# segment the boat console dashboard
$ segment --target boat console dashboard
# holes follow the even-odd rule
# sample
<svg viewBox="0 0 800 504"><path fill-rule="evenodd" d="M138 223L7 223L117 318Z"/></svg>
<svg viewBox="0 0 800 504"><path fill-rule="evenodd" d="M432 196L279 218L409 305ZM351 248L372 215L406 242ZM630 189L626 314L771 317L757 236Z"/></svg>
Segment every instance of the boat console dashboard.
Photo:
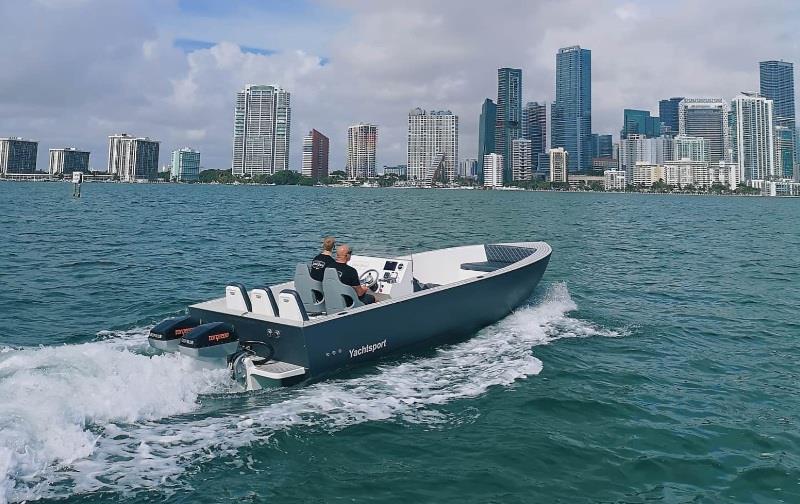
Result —
<svg viewBox="0 0 800 504"><path fill-rule="evenodd" d="M411 260L352 255L349 265L356 269L360 277L370 271L376 272L378 279L378 287L375 293L379 295L395 298L413 293L413 269Z"/></svg>

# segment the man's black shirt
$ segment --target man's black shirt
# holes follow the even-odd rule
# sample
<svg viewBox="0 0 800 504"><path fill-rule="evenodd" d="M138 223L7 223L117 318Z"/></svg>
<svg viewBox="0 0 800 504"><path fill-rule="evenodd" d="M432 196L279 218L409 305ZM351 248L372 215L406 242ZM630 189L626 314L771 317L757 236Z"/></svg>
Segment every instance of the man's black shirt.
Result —
<svg viewBox="0 0 800 504"><path fill-rule="evenodd" d="M324 277L324 270L329 267L336 267L336 263L332 256L324 254L318 254L312 261L310 267L310 276L315 280L322 281Z"/></svg>
<svg viewBox="0 0 800 504"><path fill-rule="evenodd" d="M360 285L360 282L357 271L356 269L344 263L335 262L334 266L339 274L340 280L343 284L355 287Z"/></svg>

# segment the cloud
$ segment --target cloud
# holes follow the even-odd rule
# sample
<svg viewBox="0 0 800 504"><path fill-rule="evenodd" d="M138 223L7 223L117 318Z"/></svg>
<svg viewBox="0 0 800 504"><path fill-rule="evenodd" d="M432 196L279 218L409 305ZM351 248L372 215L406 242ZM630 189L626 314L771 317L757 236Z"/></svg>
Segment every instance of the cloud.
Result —
<svg viewBox="0 0 800 504"><path fill-rule="evenodd" d="M794 32L800 21L800 3L769 1L756 4L742 0L699 3L683 0L670 3L603 0L498 1L490 7L476 0L432 2L412 0L400 4L365 0L273 3L246 1L220 7L218 2L185 3L166 0L115 3L112 9L105 0L0 2L0 18L20 20L0 32L0 61L12 62L0 76L0 136L19 135L40 140L40 169L46 169L47 147L70 145L92 149L92 165L103 169L107 136L120 130L161 139L162 162L166 164L170 150L187 145L200 149L204 167L230 166L234 93L249 83L278 84L292 92L292 167L299 167L302 136L313 127L331 137L331 169L344 165L346 126L361 121L379 124L378 164L404 163L407 113L410 108L449 109L460 116L460 157L474 156L477 149L477 120L484 97L496 98L496 69L503 66L522 67L524 101L553 101L555 54L559 47L578 44L592 50L594 132L618 134L623 108L645 108L657 113L658 99L674 96L733 96L741 90L758 89L758 60L780 58L800 63L800 46Z"/></svg>

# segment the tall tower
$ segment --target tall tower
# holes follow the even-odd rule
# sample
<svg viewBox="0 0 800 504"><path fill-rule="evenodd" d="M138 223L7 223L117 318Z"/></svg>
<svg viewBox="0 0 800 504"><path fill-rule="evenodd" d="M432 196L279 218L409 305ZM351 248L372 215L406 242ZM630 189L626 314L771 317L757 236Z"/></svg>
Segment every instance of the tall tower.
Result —
<svg viewBox="0 0 800 504"><path fill-rule="evenodd" d="M789 178L794 171L793 164L800 163L800 155L797 151L797 137L793 66L792 62L778 61L764 61L759 63L760 75L760 94L766 98L773 101L774 111L774 120L781 146L780 159L776 160L785 176Z"/></svg>
<svg viewBox="0 0 800 504"><path fill-rule="evenodd" d="M552 147L557 148L562 147L568 154L568 168L570 172L590 170L592 165L591 118L591 51L577 46L560 48L556 56L556 99L551 111Z"/></svg>
<svg viewBox="0 0 800 504"><path fill-rule="evenodd" d="M145 137L136 137L123 133L109 136L108 163L108 173L117 176L120 180L128 182L139 180L152 180L157 177L159 156L159 142Z"/></svg>
<svg viewBox="0 0 800 504"><path fill-rule="evenodd" d="M766 180L780 176L775 163L773 102L755 93L743 93L734 98L733 105L735 117L737 158L740 168L747 180Z"/></svg>
<svg viewBox="0 0 800 504"><path fill-rule="evenodd" d="M329 139L314 128L304 138L303 146L302 169L302 175L317 180L328 176L329 162Z"/></svg>
<svg viewBox="0 0 800 504"><path fill-rule="evenodd" d="M277 171L289 169L289 150L291 115L290 93L282 88L271 85L248 85L245 89L237 93L235 108L232 171L233 175L244 175L273 174Z"/></svg>
<svg viewBox="0 0 800 504"><path fill-rule="evenodd" d="M346 169L348 178L353 179L361 179L375 177L377 133L377 126L372 124L359 123L348 128L347 156Z"/></svg>
<svg viewBox="0 0 800 504"><path fill-rule="evenodd" d="M408 113L407 171L409 180L424 181L428 183L434 180L445 180L450 182L454 180L458 163L458 117L450 111L432 111L428 112L420 108L415 108Z"/></svg>
<svg viewBox="0 0 800 504"><path fill-rule="evenodd" d="M679 135L684 135L705 138L708 142L708 161L710 166L717 166L720 161L726 161L730 159L728 151L731 147L728 122L729 105L726 101L718 98L685 98L679 104Z"/></svg>
<svg viewBox="0 0 800 504"><path fill-rule="evenodd" d="M486 155L495 152L495 135L497 111L496 105L491 99L486 98L482 106L479 122L478 170L477 177L482 180L484 169L484 160Z"/></svg>
<svg viewBox="0 0 800 504"><path fill-rule="evenodd" d="M510 162L508 163L512 156L512 140L522 137L522 69L506 68L499 68L498 73L498 91L495 139L495 152L502 154L505 161L504 168L504 182L511 180Z"/></svg>
<svg viewBox="0 0 800 504"><path fill-rule="evenodd" d="M669 130L672 135L677 135L679 128L679 104L685 98L681 97L672 97L674 98L664 99L659 101L659 114L660 120Z"/></svg>
<svg viewBox="0 0 800 504"><path fill-rule="evenodd" d="M547 132L546 103L530 102L525 105L523 112L523 118L522 137L531 141L532 159L534 170L543 169L538 167L538 160L540 156L547 153Z"/></svg>

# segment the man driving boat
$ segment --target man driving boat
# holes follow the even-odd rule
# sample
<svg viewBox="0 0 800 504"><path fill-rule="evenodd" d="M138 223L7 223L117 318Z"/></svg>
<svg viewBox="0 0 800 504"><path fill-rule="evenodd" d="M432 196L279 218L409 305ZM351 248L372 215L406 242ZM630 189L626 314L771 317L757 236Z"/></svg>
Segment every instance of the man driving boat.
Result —
<svg viewBox="0 0 800 504"><path fill-rule="evenodd" d="M368 287L362 285L359 279L357 270L347 264L352 255L352 251L348 244L342 244L337 248L335 268L339 276L341 282L346 285L353 287L360 301L366 304L374 303L376 300L374 296L368 292Z"/></svg>

